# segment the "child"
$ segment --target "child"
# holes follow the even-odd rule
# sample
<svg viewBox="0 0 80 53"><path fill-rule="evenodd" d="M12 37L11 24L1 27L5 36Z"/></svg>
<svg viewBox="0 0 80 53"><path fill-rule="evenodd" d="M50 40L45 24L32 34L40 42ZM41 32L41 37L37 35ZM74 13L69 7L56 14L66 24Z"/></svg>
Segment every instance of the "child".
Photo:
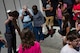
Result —
<svg viewBox="0 0 80 53"><path fill-rule="evenodd" d="M77 47L78 43L78 38L79 36L77 32L75 31L70 31L66 37L67 39L67 44L62 48L60 53L80 53L74 49Z"/></svg>
<svg viewBox="0 0 80 53"><path fill-rule="evenodd" d="M40 44L36 41L35 41L33 33L28 29L23 29L22 32L23 36L21 36L21 42L22 42L19 47L18 53L43 53L41 51Z"/></svg>
<svg viewBox="0 0 80 53"><path fill-rule="evenodd" d="M0 33L0 53L1 53L1 47L5 46L3 45L7 46L6 43L6 42L2 37L1 30Z"/></svg>

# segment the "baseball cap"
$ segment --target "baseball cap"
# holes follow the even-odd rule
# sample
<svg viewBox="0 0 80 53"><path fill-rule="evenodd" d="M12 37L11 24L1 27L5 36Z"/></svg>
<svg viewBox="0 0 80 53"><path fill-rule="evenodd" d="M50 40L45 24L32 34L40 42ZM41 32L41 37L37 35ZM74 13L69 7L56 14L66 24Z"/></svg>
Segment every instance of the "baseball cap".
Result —
<svg viewBox="0 0 80 53"><path fill-rule="evenodd" d="M7 10L7 13L11 12L11 10Z"/></svg>

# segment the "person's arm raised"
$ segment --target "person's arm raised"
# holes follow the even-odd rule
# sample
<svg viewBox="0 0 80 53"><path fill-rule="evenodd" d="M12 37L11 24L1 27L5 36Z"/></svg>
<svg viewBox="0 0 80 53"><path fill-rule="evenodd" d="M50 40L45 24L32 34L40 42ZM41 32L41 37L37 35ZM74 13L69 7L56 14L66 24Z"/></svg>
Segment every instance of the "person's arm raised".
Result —
<svg viewBox="0 0 80 53"><path fill-rule="evenodd" d="M14 20L12 20L13 26L14 24L15 30L16 28L21 39L22 33L18 25L17 26L17 22L14 18Z"/></svg>

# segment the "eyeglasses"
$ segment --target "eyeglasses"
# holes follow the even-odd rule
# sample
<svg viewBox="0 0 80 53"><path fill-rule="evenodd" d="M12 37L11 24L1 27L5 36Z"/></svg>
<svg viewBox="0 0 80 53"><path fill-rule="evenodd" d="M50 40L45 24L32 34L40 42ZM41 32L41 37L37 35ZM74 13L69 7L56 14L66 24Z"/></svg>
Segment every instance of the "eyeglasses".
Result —
<svg viewBox="0 0 80 53"><path fill-rule="evenodd" d="M36 10L38 9L34 9L32 10Z"/></svg>

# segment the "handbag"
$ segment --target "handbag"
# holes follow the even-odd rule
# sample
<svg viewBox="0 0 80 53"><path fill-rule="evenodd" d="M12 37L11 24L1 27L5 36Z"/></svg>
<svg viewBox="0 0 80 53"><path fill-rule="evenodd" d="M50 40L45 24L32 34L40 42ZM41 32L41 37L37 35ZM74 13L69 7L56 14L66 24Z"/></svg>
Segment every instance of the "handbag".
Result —
<svg viewBox="0 0 80 53"><path fill-rule="evenodd" d="M45 35L49 34L48 33L48 29L46 25L44 24L43 23L42 29L42 33Z"/></svg>

